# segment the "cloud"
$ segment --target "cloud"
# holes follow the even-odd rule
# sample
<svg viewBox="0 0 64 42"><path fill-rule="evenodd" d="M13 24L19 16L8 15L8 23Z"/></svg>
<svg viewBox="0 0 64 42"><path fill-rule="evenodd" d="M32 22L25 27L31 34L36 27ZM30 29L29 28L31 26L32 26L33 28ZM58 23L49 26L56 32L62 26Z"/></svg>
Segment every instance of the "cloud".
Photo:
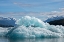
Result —
<svg viewBox="0 0 64 42"><path fill-rule="evenodd" d="M63 11L64 11L64 8L58 8Z"/></svg>
<svg viewBox="0 0 64 42"><path fill-rule="evenodd" d="M64 11L62 10L61 11L57 11L45 12L8 12L6 13L0 12L0 17L10 17L17 18L21 18L23 16L32 16L42 19L42 20L46 20L48 18L53 17L60 16L64 16ZM62 9L64 9L64 8L59 8ZM45 18L46 18L46 19L45 19Z"/></svg>
<svg viewBox="0 0 64 42"><path fill-rule="evenodd" d="M41 0L40 1L40 2L35 1L34 3L28 3L18 2L14 2L13 4L25 7L35 7L46 6L51 5L55 3L55 4L62 3L64 2L64 0L50 0L47 2L48 1L44 2ZM50 2L49 3L49 1L50 1Z"/></svg>
<svg viewBox="0 0 64 42"><path fill-rule="evenodd" d="M27 7L36 6L33 4L28 4L16 2L13 3L16 5Z"/></svg>
<svg viewBox="0 0 64 42"><path fill-rule="evenodd" d="M41 16L46 15L56 15L61 16L59 15L64 15L64 8L59 8L63 10L58 11L54 11L48 12L5 12L7 13L0 12L0 15L7 15L5 14L9 15L13 15L17 16L18 14L18 16L23 15L21 16L28 15L33 15L34 17L34 15L38 16L43 15Z"/></svg>

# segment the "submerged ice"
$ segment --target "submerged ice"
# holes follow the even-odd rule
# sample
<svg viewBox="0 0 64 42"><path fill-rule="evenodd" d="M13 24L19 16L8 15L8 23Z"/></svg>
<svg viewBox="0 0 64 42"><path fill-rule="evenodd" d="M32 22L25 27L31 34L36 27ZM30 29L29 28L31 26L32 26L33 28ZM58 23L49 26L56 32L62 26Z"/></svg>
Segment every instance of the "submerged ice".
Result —
<svg viewBox="0 0 64 42"><path fill-rule="evenodd" d="M0 28L1 32L0 30L0 36L3 36L1 35L11 38L18 38L16 39L21 38L51 38L60 37L64 37L64 26L60 25L61 26L57 25L58 26L51 25L40 20L40 19L33 17L27 16L25 16L21 18L17 21L16 22L17 26L12 28L6 28L8 29L4 28L1 30ZM5 35L4 33L5 31ZM2 30L3 30L3 31L2 32Z"/></svg>

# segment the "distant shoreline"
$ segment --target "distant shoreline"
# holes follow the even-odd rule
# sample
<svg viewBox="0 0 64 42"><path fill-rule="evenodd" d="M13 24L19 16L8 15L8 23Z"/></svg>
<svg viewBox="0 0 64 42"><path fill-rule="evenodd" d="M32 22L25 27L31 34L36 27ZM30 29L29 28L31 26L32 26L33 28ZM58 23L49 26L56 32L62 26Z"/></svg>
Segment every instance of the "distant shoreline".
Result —
<svg viewBox="0 0 64 42"><path fill-rule="evenodd" d="M0 23L0 27L15 27L11 25L1 25Z"/></svg>

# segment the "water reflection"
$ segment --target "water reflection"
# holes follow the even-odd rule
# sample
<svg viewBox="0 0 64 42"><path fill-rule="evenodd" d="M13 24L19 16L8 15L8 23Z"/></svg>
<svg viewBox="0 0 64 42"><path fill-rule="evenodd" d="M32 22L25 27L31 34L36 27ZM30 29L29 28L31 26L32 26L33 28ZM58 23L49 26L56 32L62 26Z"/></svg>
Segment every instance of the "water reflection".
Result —
<svg viewBox="0 0 64 42"><path fill-rule="evenodd" d="M50 39L47 38L45 39L26 39L14 40L9 41L12 42L63 42L64 40L64 38L50 38L52 39L48 38Z"/></svg>
<svg viewBox="0 0 64 42"><path fill-rule="evenodd" d="M13 39L4 38L0 38L0 42L64 42L64 38L47 38L41 39L43 38L39 39L15 39L17 40Z"/></svg>
<svg viewBox="0 0 64 42"><path fill-rule="evenodd" d="M6 38L0 37L0 42L11 42Z"/></svg>

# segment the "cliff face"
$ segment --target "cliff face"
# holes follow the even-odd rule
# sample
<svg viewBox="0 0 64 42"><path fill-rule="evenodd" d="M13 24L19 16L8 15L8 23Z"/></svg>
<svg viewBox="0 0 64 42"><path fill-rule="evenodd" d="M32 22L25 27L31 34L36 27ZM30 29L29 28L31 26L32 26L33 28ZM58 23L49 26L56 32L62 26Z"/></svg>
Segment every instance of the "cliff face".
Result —
<svg viewBox="0 0 64 42"><path fill-rule="evenodd" d="M64 27L64 19L59 19L61 20L56 20L48 22L50 25L63 25Z"/></svg>

